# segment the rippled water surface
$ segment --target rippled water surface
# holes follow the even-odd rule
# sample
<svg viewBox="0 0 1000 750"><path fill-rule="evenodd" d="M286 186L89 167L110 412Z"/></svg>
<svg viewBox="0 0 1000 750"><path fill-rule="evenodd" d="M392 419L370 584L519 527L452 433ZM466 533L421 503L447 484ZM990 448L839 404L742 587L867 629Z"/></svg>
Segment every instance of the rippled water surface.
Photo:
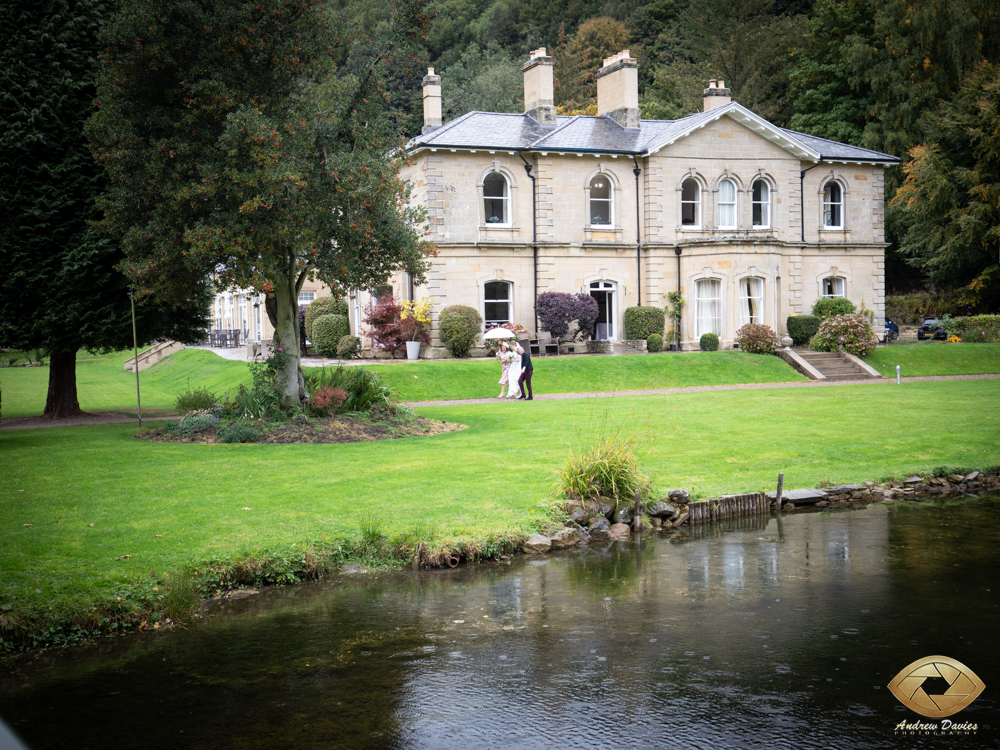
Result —
<svg viewBox="0 0 1000 750"><path fill-rule="evenodd" d="M884 506L720 524L673 537L645 536L642 541L455 570L343 576L327 583L275 590L209 610L213 616L186 629L104 640L94 646L20 659L0 676L0 715L33 748L633 748L753 748L997 747L1000 664L997 588L1000 584L1000 498ZM940 654L962 661L987 684L982 697L951 720L978 724L976 736L897 737L894 726L922 718L902 707L886 687L894 674L920 657Z"/></svg>

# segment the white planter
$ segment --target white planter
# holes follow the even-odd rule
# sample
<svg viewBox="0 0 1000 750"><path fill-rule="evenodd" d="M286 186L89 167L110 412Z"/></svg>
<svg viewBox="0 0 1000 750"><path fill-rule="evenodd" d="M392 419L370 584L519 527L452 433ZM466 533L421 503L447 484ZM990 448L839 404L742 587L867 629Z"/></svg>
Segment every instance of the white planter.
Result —
<svg viewBox="0 0 1000 750"><path fill-rule="evenodd" d="M421 341L406 341L407 353L408 360L415 360L419 359L419 353L421 345Z"/></svg>

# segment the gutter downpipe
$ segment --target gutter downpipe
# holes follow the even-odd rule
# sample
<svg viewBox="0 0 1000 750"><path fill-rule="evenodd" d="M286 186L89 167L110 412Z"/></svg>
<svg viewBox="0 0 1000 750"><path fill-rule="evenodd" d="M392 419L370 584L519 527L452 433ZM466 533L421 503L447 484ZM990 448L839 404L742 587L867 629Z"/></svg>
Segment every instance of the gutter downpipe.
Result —
<svg viewBox="0 0 1000 750"><path fill-rule="evenodd" d="M534 287L533 291L534 299L533 303L534 319L534 331L536 338L538 335L538 314L537 310L538 288L538 253L537 240L536 177L532 175L533 166L529 164L524 157L522 152L518 150L518 155L524 163L524 167L528 177L532 180L532 238L533 260L533 283Z"/></svg>
<svg viewBox="0 0 1000 750"><path fill-rule="evenodd" d="M813 165L804 170L800 171L800 217L801 241L805 244L804 229L804 177L807 172L823 164L824 163L821 156L820 160Z"/></svg>
<svg viewBox="0 0 1000 750"><path fill-rule="evenodd" d="M636 258L637 262L637 282L638 306L641 307L641 234L640 211L639 178L642 170L639 167L635 156L633 153L633 160L635 167L633 172L635 176L636 192L636 218L637 240L637 254Z"/></svg>
<svg viewBox="0 0 1000 750"><path fill-rule="evenodd" d="M682 290L681 277L681 260L682 248L678 245L675 249L675 253L677 260L677 294L680 295ZM681 320L677 321L676 339L677 351L682 351L680 328Z"/></svg>

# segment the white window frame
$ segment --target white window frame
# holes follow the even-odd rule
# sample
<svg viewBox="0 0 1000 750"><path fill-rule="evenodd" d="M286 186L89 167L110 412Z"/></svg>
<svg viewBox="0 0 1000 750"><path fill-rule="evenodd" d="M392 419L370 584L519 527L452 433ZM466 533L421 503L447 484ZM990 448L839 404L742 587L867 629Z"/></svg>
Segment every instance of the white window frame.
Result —
<svg viewBox="0 0 1000 750"><path fill-rule="evenodd" d="M301 305L304 304L308 305L317 298L317 292L313 290L300 290L297 299L297 304Z"/></svg>
<svg viewBox="0 0 1000 750"><path fill-rule="evenodd" d="M695 288L696 338L700 339L705 333L713 333L721 338L722 306L722 280L717 278L696 279ZM705 291L716 292L712 297L703 293ZM705 314L706 310L709 314Z"/></svg>
<svg viewBox="0 0 1000 750"><path fill-rule="evenodd" d="M494 326L504 323L513 323L514 319L513 314L513 283L500 279L492 279L483 283L483 319L486 326ZM506 319L492 318L488 318L485 307L489 304L496 304L502 303L507 304L507 312L508 316ZM506 299L502 299L492 298L487 296L487 289L490 284L501 284L506 286L508 295Z"/></svg>
<svg viewBox="0 0 1000 750"><path fill-rule="evenodd" d="M771 191L770 184L765 180L759 178L754 180L751 186L751 228L756 229L771 229ZM754 223L754 212L758 207L760 208L761 220L760 224ZM756 198L755 190L759 184L761 186L760 199Z"/></svg>
<svg viewBox="0 0 1000 750"><path fill-rule="evenodd" d="M682 229L700 229L702 224L701 199L701 185L698 180L692 177L688 177L682 181L680 193L681 199L681 223ZM684 209L686 205L694 205L694 224L684 224ZM684 195L684 188L690 181L695 187L695 200L685 200Z"/></svg>
<svg viewBox="0 0 1000 750"><path fill-rule="evenodd" d="M747 276L739 279L737 284L739 309L739 325L741 326L752 323L757 324L764 324L765 284L762 277Z"/></svg>
<svg viewBox="0 0 1000 750"><path fill-rule="evenodd" d="M837 179L832 179L823 185L822 202L822 229L827 230L842 230L845 225L845 198L846 192L842 184ZM832 208L836 207L839 214L839 222L835 224L833 223L828 223L828 217ZM828 197L828 193L834 186L839 192L839 200L835 201Z"/></svg>
<svg viewBox="0 0 1000 750"><path fill-rule="evenodd" d="M845 298L845 291L846 285L844 277L832 276L822 278L821 285L822 298ZM827 293L827 282L832 282L830 285L830 293Z"/></svg>
<svg viewBox="0 0 1000 750"><path fill-rule="evenodd" d="M736 229L738 226L738 189L736 183L731 179L727 178L720 181L718 185L717 200L717 213L718 217L717 226L718 229ZM723 223L722 219L724 208L731 208L731 223ZM731 200L723 200L723 190L731 187L732 191Z"/></svg>
<svg viewBox="0 0 1000 750"><path fill-rule="evenodd" d="M609 230L615 228L615 214L614 209L615 185L613 180L606 173L599 173L592 178L588 184L589 188L588 193L589 198L588 207L588 224L591 229L600 230ZM594 202L607 203L608 223L598 224L593 222L595 215L594 206ZM595 188L594 183L598 180L603 180L606 184L608 194L608 198L593 198Z"/></svg>
<svg viewBox="0 0 1000 750"><path fill-rule="evenodd" d="M483 178L483 200L484 222L487 227L498 228L510 228L512 225L511 206L511 186L510 182L505 174L499 171L492 171ZM487 182L493 175L497 175L503 182L504 189L502 196L486 196ZM504 220L499 222L489 222L491 212L487 207L487 201L501 201L501 205L504 213Z"/></svg>

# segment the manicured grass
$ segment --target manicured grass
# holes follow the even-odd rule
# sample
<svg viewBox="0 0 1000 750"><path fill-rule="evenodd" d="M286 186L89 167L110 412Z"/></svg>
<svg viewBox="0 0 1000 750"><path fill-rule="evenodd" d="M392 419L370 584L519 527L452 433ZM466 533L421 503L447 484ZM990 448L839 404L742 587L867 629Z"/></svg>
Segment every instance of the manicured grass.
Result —
<svg viewBox="0 0 1000 750"><path fill-rule="evenodd" d="M534 358L533 389L539 393L569 393L642 390L690 386L804 381L805 379L778 357L746 354L738 351L668 353L630 356L546 357ZM446 360L371 366L397 390L404 401L440 400L496 397L499 392L500 364L493 360Z"/></svg>
<svg viewBox="0 0 1000 750"><path fill-rule="evenodd" d="M191 387L205 387L221 396L227 391L233 396L240 383L250 384L250 376L246 363L226 360L206 350L186 349L165 359L153 367L140 373L140 385L143 410L171 411L179 393ZM84 411L124 410L134 414L136 410L136 376L124 370L124 362L131 357L131 352L121 352L102 356L81 352L76 366L79 404ZM0 368L0 387L3 393L3 417L11 418L41 415L44 409L48 384L49 370L47 366L35 368Z"/></svg>
<svg viewBox="0 0 1000 750"><path fill-rule="evenodd" d="M915 345L896 345L878 348L864 360L885 376L895 377L897 364L901 367L901 376L906 377L971 374L1000 374L1000 345L933 342Z"/></svg>
<svg viewBox="0 0 1000 750"><path fill-rule="evenodd" d="M608 422L624 422L627 429L648 430L649 453L641 462L659 490L685 487L703 495L770 488L783 470L786 488L814 486L822 481L859 481L946 465L983 468L1000 463L1000 423L996 418L1000 382L989 380L727 392L425 408L422 415L468 425L466 430L429 437L344 445L212 445L151 443L134 439L134 425L0 431L0 616L62 616L110 601L134 581L155 579L213 557L234 557L262 547L275 551L313 540L355 538L367 517L391 537L406 533L439 543L530 531L555 497L552 481L569 448Z"/></svg>

